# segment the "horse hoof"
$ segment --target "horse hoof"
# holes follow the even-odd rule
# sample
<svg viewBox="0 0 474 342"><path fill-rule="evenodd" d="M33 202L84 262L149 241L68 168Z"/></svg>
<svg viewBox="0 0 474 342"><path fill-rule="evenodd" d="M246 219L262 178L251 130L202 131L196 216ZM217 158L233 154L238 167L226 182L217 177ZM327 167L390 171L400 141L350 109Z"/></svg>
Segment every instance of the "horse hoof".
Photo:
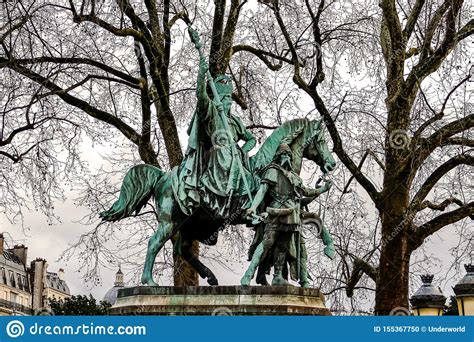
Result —
<svg viewBox="0 0 474 342"><path fill-rule="evenodd" d="M304 288L310 288L310 285L308 281L304 281L300 283L301 287Z"/></svg>
<svg viewBox="0 0 474 342"><path fill-rule="evenodd" d="M218 281L216 277L214 276L209 276L208 278L207 276L207 281L209 285L213 286L217 286L218 285Z"/></svg>
<svg viewBox="0 0 474 342"><path fill-rule="evenodd" d="M152 279L147 278L149 277L143 277L142 275L141 282L143 285L152 286L158 286L158 284Z"/></svg>
<svg viewBox="0 0 474 342"><path fill-rule="evenodd" d="M334 245L332 243L324 248L324 254L332 260L334 259L335 253Z"/></svg>
<svg viewBox="0 0 474 342"><path fill-rule="evenodd" d="M272 281L272 286L286 286L291 284L285 279L281 276L274 276L273 280Z"/></svg>
<svg viewBox="0 0 474 342"><path fill-rule="evenodd" d="M244 276L241 280L240 282L242 286L249 286L250 284L251 279L247 277Z"/></svg>
<svg viewBox="0 0 474 342"><path fill-rule="evenodd" d="M259 279L255 282L258 282L256 283L262 286L268 286L270 285L267 280L265 276L263 276L263 277Z"/></svg>

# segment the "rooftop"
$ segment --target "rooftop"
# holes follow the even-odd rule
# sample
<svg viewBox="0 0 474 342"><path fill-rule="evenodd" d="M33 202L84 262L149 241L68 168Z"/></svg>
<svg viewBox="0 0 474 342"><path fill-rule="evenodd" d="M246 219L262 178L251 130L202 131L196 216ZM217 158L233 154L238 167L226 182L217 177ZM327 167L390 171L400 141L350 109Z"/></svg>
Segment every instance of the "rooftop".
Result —
<svg viewBox="0 0 474 342"><path fill-rule="evenodd" d="M49 272L47 272L46 276L46 280L45 287L47 288L51 288L64 293L66 294L70 294L70 290L65 281L60 279L57 273Z"/></svg>
<svg viewBox="0 0 474 342"><path fill-rule="evenodd" d="M10 261L14 263L19 265L24 266L19 258L13 252L13 251L5 249L3 252L3 257L4 257L6 261ZM1 263L1 259L0 261Z"/></svg>

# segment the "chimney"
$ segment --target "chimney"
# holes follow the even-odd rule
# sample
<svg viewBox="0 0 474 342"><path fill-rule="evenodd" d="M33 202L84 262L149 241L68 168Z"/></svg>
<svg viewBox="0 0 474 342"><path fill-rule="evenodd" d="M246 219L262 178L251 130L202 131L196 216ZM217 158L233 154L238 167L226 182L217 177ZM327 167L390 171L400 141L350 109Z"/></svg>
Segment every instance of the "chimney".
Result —
<svg viewBox="0 0 474 342"><path fill-rule="evenodd" d="M32 290L32 306L33 310L37 311L43 309L43 299L44 281L47 265L45 259L38 258L31 262L31 277L30 277L32 284L31 288Z"/></svg>
<svg viewBox="0 0 474 342"><path fill-rule="evenodd" d="M0 233L0 255L3 255L4 247L4 240L3 233Z"/></svg>
<svg viewBox="0 0 474 342"><path fill-rule="evenodd" d="M21 260L22 264L26 266L27 260L27 254L28 248L23 245L15 245L13 249L13 253Z"/></svg>
<svg viewBox="0 0 474 342"><path fill-rule="evenodd" d="M58 276L59 280L63 281L64 279L64 273L65 273L63 268L60 268L58 271Z"/></svg>

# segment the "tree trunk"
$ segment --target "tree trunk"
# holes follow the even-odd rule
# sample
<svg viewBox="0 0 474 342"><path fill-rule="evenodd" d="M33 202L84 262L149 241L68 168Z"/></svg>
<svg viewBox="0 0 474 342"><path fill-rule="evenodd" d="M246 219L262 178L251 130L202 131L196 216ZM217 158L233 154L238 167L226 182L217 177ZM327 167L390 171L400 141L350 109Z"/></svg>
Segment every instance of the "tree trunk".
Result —
<svg viewBox="0 0 474 342"><path fill-rule="evenodd" d="M393 175L387 172L384 179L383 205L381 210L382 226L382 236L381 251L376 289L375 315L380 315L399 314L408 313L409 271L411 250L408 242L408 228L411 223L404 217L409 201L409 194L406 182L397 175Z"/></svg>
<svg viewBox="0 0 474 342"><path fill-rule="evenodd" d="M158 118L163 134L171 168L180 164L183 159L181 148L174 119L169 113L168 115L164 115ZM175 253L173 253L174 267L174 286L199 286L199 279L197 271L187 262L181 257ZM192 247L192 253L197 256L199 255L199 242L194 240Z"/></svg>
<svg viewBox="0 0 474 342"><path fill-rule="evenodd" d="M193 268L192 268L190 264L181 257L174 253L173 252L174 270L173 276L174 280L174 286L199 286L199 277L197 271ZM199 241L194 241L191 248L191 252L195 255L199 255Z"/></svg>
<svg viewBox="0 0 474 342"><path fill-rule="evenodd" d="M386 245L382 245L379 268L379 272L377 280L377 287L375 303L375 315L395 315L398 313L408 312L409 275L410 254L407 247L408 245L406 236L401 236L395 238Z"/></svg>
<svg viewBox="0 0 474 342"><path fill-rule="evenodd" d="M155 102L155 106L157 113L157 119L163 136L168 157L171 169L175 166L179 166L183 160L183 156L175 120L170 108L168 100L166 97L161 97L160 100ZM174 286L199 286L199 277L197 271L187 262L177 254L173 253L173 259L174 267L173 274ZM165 81L159 83L155 82L154 85L159 84L158 90L158 94L169 94L169 85L165 77ZM194 241L192 245L192 253L197 256L199 255L199 241Z"/></svg>

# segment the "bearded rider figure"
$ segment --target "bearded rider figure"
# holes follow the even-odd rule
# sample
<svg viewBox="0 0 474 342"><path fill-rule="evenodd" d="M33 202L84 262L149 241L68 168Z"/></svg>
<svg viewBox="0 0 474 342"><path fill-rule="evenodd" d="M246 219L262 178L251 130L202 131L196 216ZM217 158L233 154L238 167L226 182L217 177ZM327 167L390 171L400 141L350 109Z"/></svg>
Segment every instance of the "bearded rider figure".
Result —
<svg viewBox="0 0 474 342"><path fill-rule="evenodd" d="M250 216L254 216L258 207L262 203L269 203L265 210L268 215L265 220L265 228L263 238L253 253L250 265L241 281L242 286L249 285L259 264L273 251L274 276L271 285L285 285L289 284L283 276L283 272L290 247L291 238L301 223L301 199L305 197L316 197L331 188L331 182L327 182L324 186L314 189L304 187L301 177L292 170L292 152L288 144L282 143L279 148L271 164L264 169L260 187L247 213ZM302 287L309 287L308 272L301 272L299 281ZM306 270L305 258L300 268Z"/></svg>
<svg viewBox="0 0 474 342"><path fill-rule="evenodd" d="M181 166L173 186L178 189L178 202L184 213L189 214L203 202L212 213L218 217L225 219L238 209L248 207L250 203L249 193L255 189L254 180L249 168L248 152L255 146L256 140L250 131L246 129L240 118L231 113L233 87L231 77L224 75L219 75L215 78L214 82L220 101L216 101L208 91L206 77L208 70L208 65L202 57L200 61L196 92L198 101L197 106L188 130L189 138L188 147L184 162ZM194 42L199 43L199 38L194 30L190 31ZM246 142L241 148L238 144L239 140Z"/></svg>

